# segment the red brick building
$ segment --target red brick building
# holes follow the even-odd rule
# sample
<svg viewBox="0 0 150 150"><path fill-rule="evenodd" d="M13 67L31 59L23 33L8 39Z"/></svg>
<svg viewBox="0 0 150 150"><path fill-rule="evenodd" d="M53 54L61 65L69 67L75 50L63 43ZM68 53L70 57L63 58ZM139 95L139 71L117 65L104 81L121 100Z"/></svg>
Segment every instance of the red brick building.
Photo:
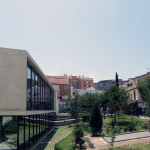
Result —
<svg viewBox="0 0 150 150"><path fill-rule="evenodd" d="M89 78L82 76L83 77L79 76L68 76L64 74L64 76L47 76L48 80L53 84L51 85L59 85L60 93L60 97L61 97L63 98L59 101L66 101L68 97L64 95L66 94L63 93L67 93L71 95L71 88L76 89L87 89L91 88L89 89L93 88L93 78Z"/></svg>

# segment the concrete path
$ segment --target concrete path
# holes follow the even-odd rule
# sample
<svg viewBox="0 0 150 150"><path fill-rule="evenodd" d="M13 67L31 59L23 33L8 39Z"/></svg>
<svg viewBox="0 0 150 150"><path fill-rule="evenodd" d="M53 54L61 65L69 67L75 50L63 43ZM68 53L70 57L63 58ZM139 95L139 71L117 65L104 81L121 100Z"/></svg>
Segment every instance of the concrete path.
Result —
<svg viewBox="0 0 150 150"><path fill-rule="evenodd" d="M8 149L9 150L11 149L12 150L12 148L11 148L5 144L0 144L0 150L6 149L4 150Z"/></svg>
<svg viewBox="0 0 150 150"><path fill-rule="evenodd" d="M117 142L124 141L128 140L137 139L143 138L150 137L150 132L148 131L146 131L142 132L144 131L140 132L130 133L117 135L114 141ZM111 137L105 137L103 138L106 142L111 143L112 141Z"/></svg>
<svg viewBox="0 0 150 150"><path fill-rule="evenodd" d="M92 143L92 148L88 143L86 139L85 139L86 141L84 145L85 145L86 150L90 150L94 149L96 150L107 149L111 148L111 144L107 142L101 137L87 137L90 142ZM138 145L145 144L149 144L150 140L150 137L147 138L137 139L135 139L126 141L116 142L115 142L113 146L114 148L119 147L121 147L125 145Z"/></svg>
<svg viewBox="0 0 150 150"><path fill-rule="evenodd" d="M131 133L122 135L118 135L115 142L114 143L114 147L113 145L114 149L116 147L120 147L126 145L143 144L149 144L150 140L150 132L146 131L143 132L133 133ZM103 139L105 138L99 137L95 137L85 136L85 141L86 141L84 145L85 145L86 150L90 150L93 149L97 150L104 149L109 149L111 147L111 143L107 142L105 142L107 141ZM108 138L107 136L107 140L111 140ZM131 140L126 140L129 139ZM137 138L138 136L138 140ZM142 138L143 137L145 138Z"/></svg>

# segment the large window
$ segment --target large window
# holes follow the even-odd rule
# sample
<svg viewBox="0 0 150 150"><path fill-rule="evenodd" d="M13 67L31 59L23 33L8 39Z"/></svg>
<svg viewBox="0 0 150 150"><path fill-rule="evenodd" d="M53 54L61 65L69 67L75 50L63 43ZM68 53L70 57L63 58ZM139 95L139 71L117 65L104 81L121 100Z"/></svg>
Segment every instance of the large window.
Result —
<svg viewBox="0 0 150 150"><path fill-rule="evenodd" d="M35 69L31 68L32 72L31 74L32 82L32 101L31 110L35 110L34 109L35 104L34 106L35 102L35 98L34 100L35 91L34 88L35 90L34 86L35 88L34 76L35 78L34 70Z"/></svg>
<svg viewBox="0 0 150 150"><path fill-rule="evenodd" d="M77 79L73 79L72 81L72 85L74 89L78 89L78 80Z"/></svg>
<svg viewBox="0 0 150 150"><path fill-rule="evenodd" d="M45 81L32 66L28 63L27 64L27 110L50 110L54 109L54 92L51 88Z"/></svg>
<svg viewBox="0 0 150 150"><path fill-rule="evenodd" d="M28 63L27 66L27 109L30 110L31 108L31 86L32 88L31 84L32 86L31 72L31 67Z"/></svg>
<svg viewBox="0 0 150 150"><path fill-rule="evenodd" d="M65 90L69 90L69 85L65 85L64 88Z"/></svg>

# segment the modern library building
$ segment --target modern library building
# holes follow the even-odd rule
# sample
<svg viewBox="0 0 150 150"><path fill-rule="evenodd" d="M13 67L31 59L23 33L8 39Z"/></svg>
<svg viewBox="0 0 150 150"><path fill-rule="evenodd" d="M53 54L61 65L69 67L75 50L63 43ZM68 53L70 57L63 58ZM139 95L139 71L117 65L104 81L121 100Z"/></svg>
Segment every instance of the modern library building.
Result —
<svg viewBox="0 0 150 150"><path fill-rule="evenodd" d="M57 94L54 88L37 64L29 54L26 50L20 50L4 48L0 48L0 143L4 142L8 144L12 149L24 150L29 149L43 136L54 127L54 121L56 114L56 100Z"/></svg>

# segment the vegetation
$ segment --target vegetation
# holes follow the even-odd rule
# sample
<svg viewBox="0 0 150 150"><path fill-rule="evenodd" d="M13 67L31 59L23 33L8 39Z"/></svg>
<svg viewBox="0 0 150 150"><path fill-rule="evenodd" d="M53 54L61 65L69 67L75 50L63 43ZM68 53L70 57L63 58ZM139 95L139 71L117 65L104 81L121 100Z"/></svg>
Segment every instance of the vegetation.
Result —
<svg viewBox="0 0 150 150"><path fill-rule="evenodd" d="M65 138L60 141L56 144L55 145L55 150L65 150L63 149L68 150L75 150L75 146L72 145L72 140L73 132ZM74 131L74 127L67 127L70 129L73 131Z"/></svg>
<svg viewBox="0 0 150 150"><path fill-rule="evenodd" d="M77 124L80 113L79 102L79 95L77 91L75 92L74 93L74 97L69 96L68 100L67 105L69 105L70 109L70 111L68 112L71 118L75 119L75 122L73 134L73 139L75 142L75 146L76 144L76 139L75 141L76 137L76 124ZM75 136L75 140L74 138Z"/></svg>
<svg viewBox="0 0 150 150"><path fill-rule="evenodd" d="M76 148L75 146L71 144L72 140L73 133L71 133L71 134L56 144L55 145L55 150L75 150ZM117 128L116 133L122 133L126 132L125 131L124 132L125 128L127 133L130 132L129 126L131 126L131 122L132 118L131 116L126 116L122 115L119 120L119 122ZM111 117L106 117L105 120L103 120L102 132L100 133L99 131L97 135L102 136L109 136L113 133L110 133L113 131L111 125ZM145 128L142 128L143 125L148 123L148 119L142 119L135 117L133 117L134 125L134 127L136 131L141 130L145 130ZM91 135L90 129L91 129L87 124L86 122L79 122L77 126L79 126L78 125L82 128L84 136ZM132 146L124 146L126 147L120 147L123 149L135 148ZM67 127L73 131L74 129L74 127ZM143 145L139 148L141 148L142 146L148 148L146 146ZM138 150L138 144L137 146L136 146ZM109 132L106 131L108 130Z"/></svg>
<svg viewBox="0 0 150 150"><path fill-rule="evenodd" d="M92 136L98 135L97 134L97 132L100 131L101 133L103 122L101 113L98 103L96 99L95 101L92 108L90 116L90 121L89 122L92 132Z"/></svg>
<svg viewBox="0 0 150 150"><path fill-rule="evenodd" d="M139 145L128 145L117 148L113 148L113 150L149 150L150 148L150 144L143 144Z"/></svg>
<svg viewBox="0 0 150 150"><path fill-rule="evenodd" d="M101 99L101 105L103 108L104 116L104 120L105 118L105 112L107 107L108 107L110 100L110 94L109 90L107 91L106 91L102 94Z"/></svg>
<svg viewBox="0 0 150 150"><path fill-rule="evenodd" d="M18 133L17 132L17 117L12 117L12 119L7 120L5 124L3 126L3 135L12 134Z"/></svg>
<svg viewBox="0 0 150 150"><path fill-rule="evenodd" d="M85 140L81 138L85 136L84 135L82 127L79 125L77 127L76 137L76 141L78 145L79 143L81 150L82 148L82 144L86 143L85 142Z"/></svg>
<svg viewBox="0 0 150 150"><path fill-rule="evenodd" d="M149 79L145 79L144 82L139 82L141 81L138 82L137 89L139 90L141 97L143 100L143 101L147 103L147 107L145 109L146 114L150 117L150 79L148 78ZM150 120L149 122L149 132L150 130Z"/></svg>
<svg viewBox="0 0 150 150"><path fill-rule="evenodd" d="M98 104L100 107L101 103L100 105L101 100L100 102L101 96L101 94L95 93L97 94L91 93L85 93L85 94L79 97L80 111L81 109L82 115L82 116L84 120L85 121L89 122L89 116L91 112L94 101L96 100L100 103Z"/></svg>

